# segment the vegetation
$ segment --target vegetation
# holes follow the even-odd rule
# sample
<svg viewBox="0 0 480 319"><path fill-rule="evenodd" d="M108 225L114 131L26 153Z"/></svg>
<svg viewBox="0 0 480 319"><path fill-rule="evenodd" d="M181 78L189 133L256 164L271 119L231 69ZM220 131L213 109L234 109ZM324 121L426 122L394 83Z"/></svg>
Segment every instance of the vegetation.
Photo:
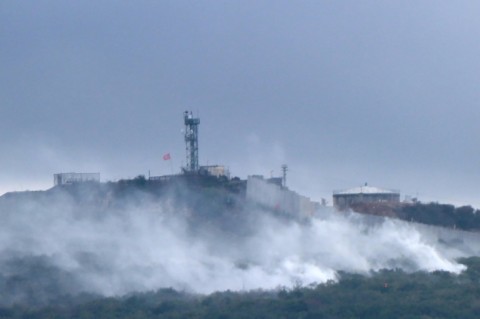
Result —
<svg viewBox="0 0 480 319"><path fill-rule="evenodd" d="M355 212L366 214L389 217L431 225L464 230L469 231L480 231L480 210L476 210L470 206L455 207L454 205L434 203L422 203L418 202L413 204L379 203L357 203L351 206Z"/></svg>
<svg viewBox="0 0 480 319"><path fill-rule="evenodd" d="M456 207L452 205L433 203L425 204L418 203L411 205L404 205L397 212L397 217L407 220L411 220L422 223L465 230L472 231L480 231L480 211L468 206Z"/></svg>
<svg viewBox="0 0 480 319"><path fill-rule="evenodd" d="M431 273L422 272L406 273L400 270L383 270L367 276L340 272L338 281L319 285L299 286L292 289L280 288L274 291L220 292L205 296L168 289L113 298L103 298L96 295L82 294L82 283L69 273L61 270L41 255L14 259L3 266L5 274L0 275L0 318L198 318L359 318L478 318L480 314L480 256L459 260L469 268L460 275L440 271ZM241 229L248 233L248 227L239 227L248 216L244 211L244 184L239 179L232 182L216 179L190 179L186 181L180 178L174 182L146 180L142 175L134 179L102 184L75 185L54 188L48 191L10 194L1 198L0 203L4 205L26 199L38 202L54 202L73 201L81 214L87 209L101 212L112 207L121 209L148 200L160 200L165 194L175 203L183 205L193 212L187 219L193 231L201 225L233 235ZM455 208L451 205L414 203L391 208L392 217L434 225L476 231L480 230L480 212L469 206Z"/></svg>
<svg viewBox="0 0 480 319"><path fill-rule="evenodd" d="M246 318L388 318L464 318L478 318L480 314L480 258L474 257L460 261L469 267L465 272L459 275L439 271L431 273L421 272L410 274L397 270L382 270L367 277L353 274L341 273L338 283L330 283L290 289L281 288L275 291L220 292L205 296L190 294L169 289L164 289L154 292L130 295L120 298L106 298L87 301L80 304L59 305L36 309L20 305L0 309L0 318L173 318Z"/></svg>

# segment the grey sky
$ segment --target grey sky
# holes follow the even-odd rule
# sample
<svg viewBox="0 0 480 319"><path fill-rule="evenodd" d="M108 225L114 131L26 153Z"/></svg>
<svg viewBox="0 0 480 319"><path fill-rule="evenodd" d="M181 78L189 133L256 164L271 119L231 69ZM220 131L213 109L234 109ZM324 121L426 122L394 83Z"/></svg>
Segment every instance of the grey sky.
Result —
<svg viewBox="0 0 480 319"><path fill-rule="evenodd" d="M163 153L171 152L175 171L184 159L184 146L181 134L183 110L190 109L200 115L200 163L224 163L240 178L249 174L280 175L280 164L287 163L291 169L288 179L291 188L314 198L330 198L332 190L357 186L365 182L376 186L400 189L402 194L419 195L420 199L480 206L479 187L480 51L480 3L475 1L124 1L0 1L0 138L2 149L0 156L0 191L46 188L51 186L53 173L65 171L101 171L103 179L114 180L151 172L156 175L170 173L170 165L162 160Z"/></svg>

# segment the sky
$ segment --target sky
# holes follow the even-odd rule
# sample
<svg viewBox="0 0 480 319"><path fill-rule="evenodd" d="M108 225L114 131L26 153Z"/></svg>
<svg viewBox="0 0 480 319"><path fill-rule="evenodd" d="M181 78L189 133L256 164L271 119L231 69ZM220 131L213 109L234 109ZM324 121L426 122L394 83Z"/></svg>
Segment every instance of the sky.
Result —
<svg viewBox="0 0 480 319"><path fill-rule="evenodd" d="M200 164L222 164L229 167L233 176L244 178L251 174L280 175L282 163L290 166L286 182L290 188L315 200L325 198L331 203L332 190L368 185L400 190L402 195L416 196L421 200L480 207L479 187L480 79L480 3L476 1L283 1L72 1L50 0L25 1L1 0L0 10L0 192L47 189L53 186L53 174L61 172L100 172L103 181L131 178L141 174L161 175L179 171L185 163L185 147L182 134L184 110L192 110L201 120L199 130ZM165 153L171 153L171 161L161 160Z"/></svg>

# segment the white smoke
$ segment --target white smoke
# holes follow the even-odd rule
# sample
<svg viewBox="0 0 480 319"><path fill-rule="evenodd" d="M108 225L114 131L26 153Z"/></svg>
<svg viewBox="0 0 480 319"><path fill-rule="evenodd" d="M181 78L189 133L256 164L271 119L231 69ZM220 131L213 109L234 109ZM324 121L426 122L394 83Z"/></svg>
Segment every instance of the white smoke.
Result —
<svg viewBox="0 0 480 319"><path fill-rule="evenodd" d="M8 276L6 265L9 259L37 256L45 257L58 269L73 275L77 283L73 292L93 292L108 296L171 287L177 289L205 293L221 290L244 290L325 282L336 279L339 270L367 274L373 270L399 268L409 271L423 270L428 271L443 270L458 273L465 267L456 263L455 258L478 252L463 242L455 247L442 242L440 235L431 230L400 221L371 218L353 214L345 215L326 211L307 223L284 220L262 211L245 212L248 216L244 231L220 229L208 222L192 226L188 221L195 212L173 205L168 201L129 205L120 209L104 208L78 209L70 198L66 197L61 201L50 202L46 199L35 201L26 201L14 206L3 205L0 228L0 270Z"/></svg>

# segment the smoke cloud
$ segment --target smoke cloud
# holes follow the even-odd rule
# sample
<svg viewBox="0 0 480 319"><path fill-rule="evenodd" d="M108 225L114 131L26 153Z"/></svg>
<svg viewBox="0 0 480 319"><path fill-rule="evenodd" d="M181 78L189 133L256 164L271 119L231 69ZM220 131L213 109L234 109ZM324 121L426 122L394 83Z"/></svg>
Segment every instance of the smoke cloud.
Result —
<svg viewBox="0 0 480 319"><path fill-rule="evenodd" d="M352 214L340 214L327 209L318 213L312 220L301 222L276 216L269 212L253 207L237 210L225 210L221 216L201 216L209 212L184 205L167 195L159 199L139 192L123 201L109 200L108 194L80 205L76 195L58 190L49 195L29 193L3 197L0 204L2 222L0 226L0 293L6 303L23 302L35 297L35 293L55 292L55 295L89 293L111 296L170 287L180 290L202 293L224 290L272 289L281 286L316 283L336 280L338 270L365 274L384 268L398 268L408 271L423 270L427 271L442 270L458 273L463 270L463 266L455 262L455 258L479 253L478 239L472 235L375 217ZM93 192L88 192L78 197L91 199ZM50 301L47 293L38 303Z"/></svg>

